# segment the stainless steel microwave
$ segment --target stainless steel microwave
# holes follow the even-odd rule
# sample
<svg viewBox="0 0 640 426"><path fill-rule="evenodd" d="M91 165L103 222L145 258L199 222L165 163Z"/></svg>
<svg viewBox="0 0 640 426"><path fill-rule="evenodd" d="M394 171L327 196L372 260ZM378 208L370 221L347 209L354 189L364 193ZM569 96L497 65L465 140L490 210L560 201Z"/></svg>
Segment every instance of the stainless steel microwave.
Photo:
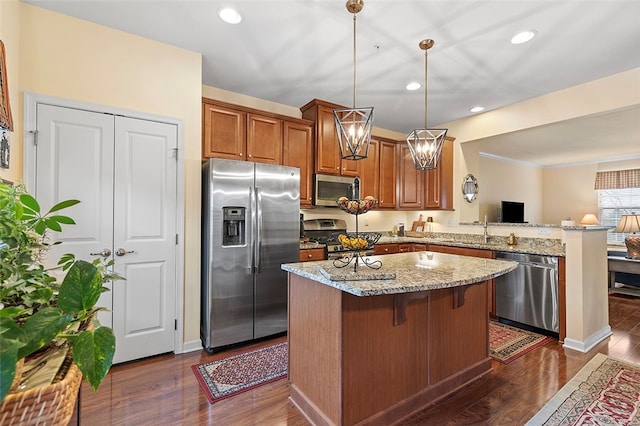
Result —
<svg viewBox="0 0 640 426"><path fill-rule="evenodd" d="M314 206L338 207L336 203L337 199L343 196L350 198L354 198L354 178L339 176L316 174L315 177L315 189Z"/></svg>

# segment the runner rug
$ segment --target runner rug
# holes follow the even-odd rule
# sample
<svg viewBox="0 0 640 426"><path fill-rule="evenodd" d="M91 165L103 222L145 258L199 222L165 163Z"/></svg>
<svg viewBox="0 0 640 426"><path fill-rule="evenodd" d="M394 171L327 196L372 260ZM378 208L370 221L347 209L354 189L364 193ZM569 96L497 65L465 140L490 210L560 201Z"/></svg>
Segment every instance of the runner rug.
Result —
<svg viewBox="0 0 640 426"><path fill-rule="evenodd" d="M510 326L494 321L490 321L489 334L489 340L490 356L494 359L505 364L509 363L536 348L543 345L552 338L535 333Z"/></svg>
<svg viewBox="0 0 640 426"><path fill-rule="evenodd" d="M581 369L527 424L529 426L550 425L636 425L640 424L640 366L611 358L602 354L598 354Z"/></svg>
<svg viewBox="0 0 640 426"><path fill-rule="evenodd" d="M192 370L211 404L218 401L267 383L286 377L287 373L288 356L287 343L283 342L213 361L191 366Z"/></svg>

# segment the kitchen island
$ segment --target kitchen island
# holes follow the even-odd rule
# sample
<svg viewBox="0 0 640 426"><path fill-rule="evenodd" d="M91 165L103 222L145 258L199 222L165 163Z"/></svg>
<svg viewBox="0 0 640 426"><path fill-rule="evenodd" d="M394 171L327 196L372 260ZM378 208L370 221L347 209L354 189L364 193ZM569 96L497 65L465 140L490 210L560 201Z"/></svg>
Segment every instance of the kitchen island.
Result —
<svg viewBox="0 0 640 426"><path fill-rule="evenodd" d="M288 324L290 399L314 425L389 425L442 398L491 370L488 335L487 281L515 269L517 263L429 252L417 252L370 257L383 263L378 270L359 265L356 274L352 264L345 268L335 268L330 260L282 265L282 269L289 272L289 311Z"/></svg>

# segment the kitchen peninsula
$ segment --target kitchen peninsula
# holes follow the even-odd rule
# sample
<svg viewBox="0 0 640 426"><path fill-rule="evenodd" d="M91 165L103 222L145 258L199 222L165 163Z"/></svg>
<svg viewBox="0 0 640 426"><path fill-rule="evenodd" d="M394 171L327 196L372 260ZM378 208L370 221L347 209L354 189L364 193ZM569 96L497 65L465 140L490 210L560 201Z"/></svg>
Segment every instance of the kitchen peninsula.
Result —
<svg viewBox="0 0 640 426"><path fill-rule="evenodd" d="M371 257L382 262L381 269L370 269L360 264L356 274L352 264L344 268L334 268L332 261L285 264L281 268L289 272L289 313L288 324L290 399L314 425L388 425L431 403L440 399L491 370L488 336L488 294L487 281L516 268L517 263L429 252L415 252Z"/></svg>

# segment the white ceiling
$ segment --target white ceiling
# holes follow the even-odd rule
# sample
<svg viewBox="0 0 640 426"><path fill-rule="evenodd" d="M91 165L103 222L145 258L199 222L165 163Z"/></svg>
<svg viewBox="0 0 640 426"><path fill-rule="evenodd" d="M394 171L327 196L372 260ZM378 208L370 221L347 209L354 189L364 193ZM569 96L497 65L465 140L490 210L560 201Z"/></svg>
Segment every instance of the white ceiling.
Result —
<svg viewBox="0 0 640 426"><path fill-rule="evenodd" d="M356 107L375 107L374 126L405 133L424 125L424 88L410 93L403 88L410 80L424 82L424 54L417 45L421 39L434 38L435 46L429 50L428 115L430 126L470 116L469 108L480 104L491 110L596 79L640 67L640 0L365 0L365 7L357 16L357 66ZM342 0L227 0L21 0L35 5L203 54L203 84L299 108L314 97L352 107L353 49L353 21ZM633 109L518 132L483 141L482 151L491 155L546 166L640 155L640 107ZM231 4L244 16L239 25L224 24L217 16L217 10ZM509 39L518 31L534 29L538 36L528 44L512 45Z"/></svg>

